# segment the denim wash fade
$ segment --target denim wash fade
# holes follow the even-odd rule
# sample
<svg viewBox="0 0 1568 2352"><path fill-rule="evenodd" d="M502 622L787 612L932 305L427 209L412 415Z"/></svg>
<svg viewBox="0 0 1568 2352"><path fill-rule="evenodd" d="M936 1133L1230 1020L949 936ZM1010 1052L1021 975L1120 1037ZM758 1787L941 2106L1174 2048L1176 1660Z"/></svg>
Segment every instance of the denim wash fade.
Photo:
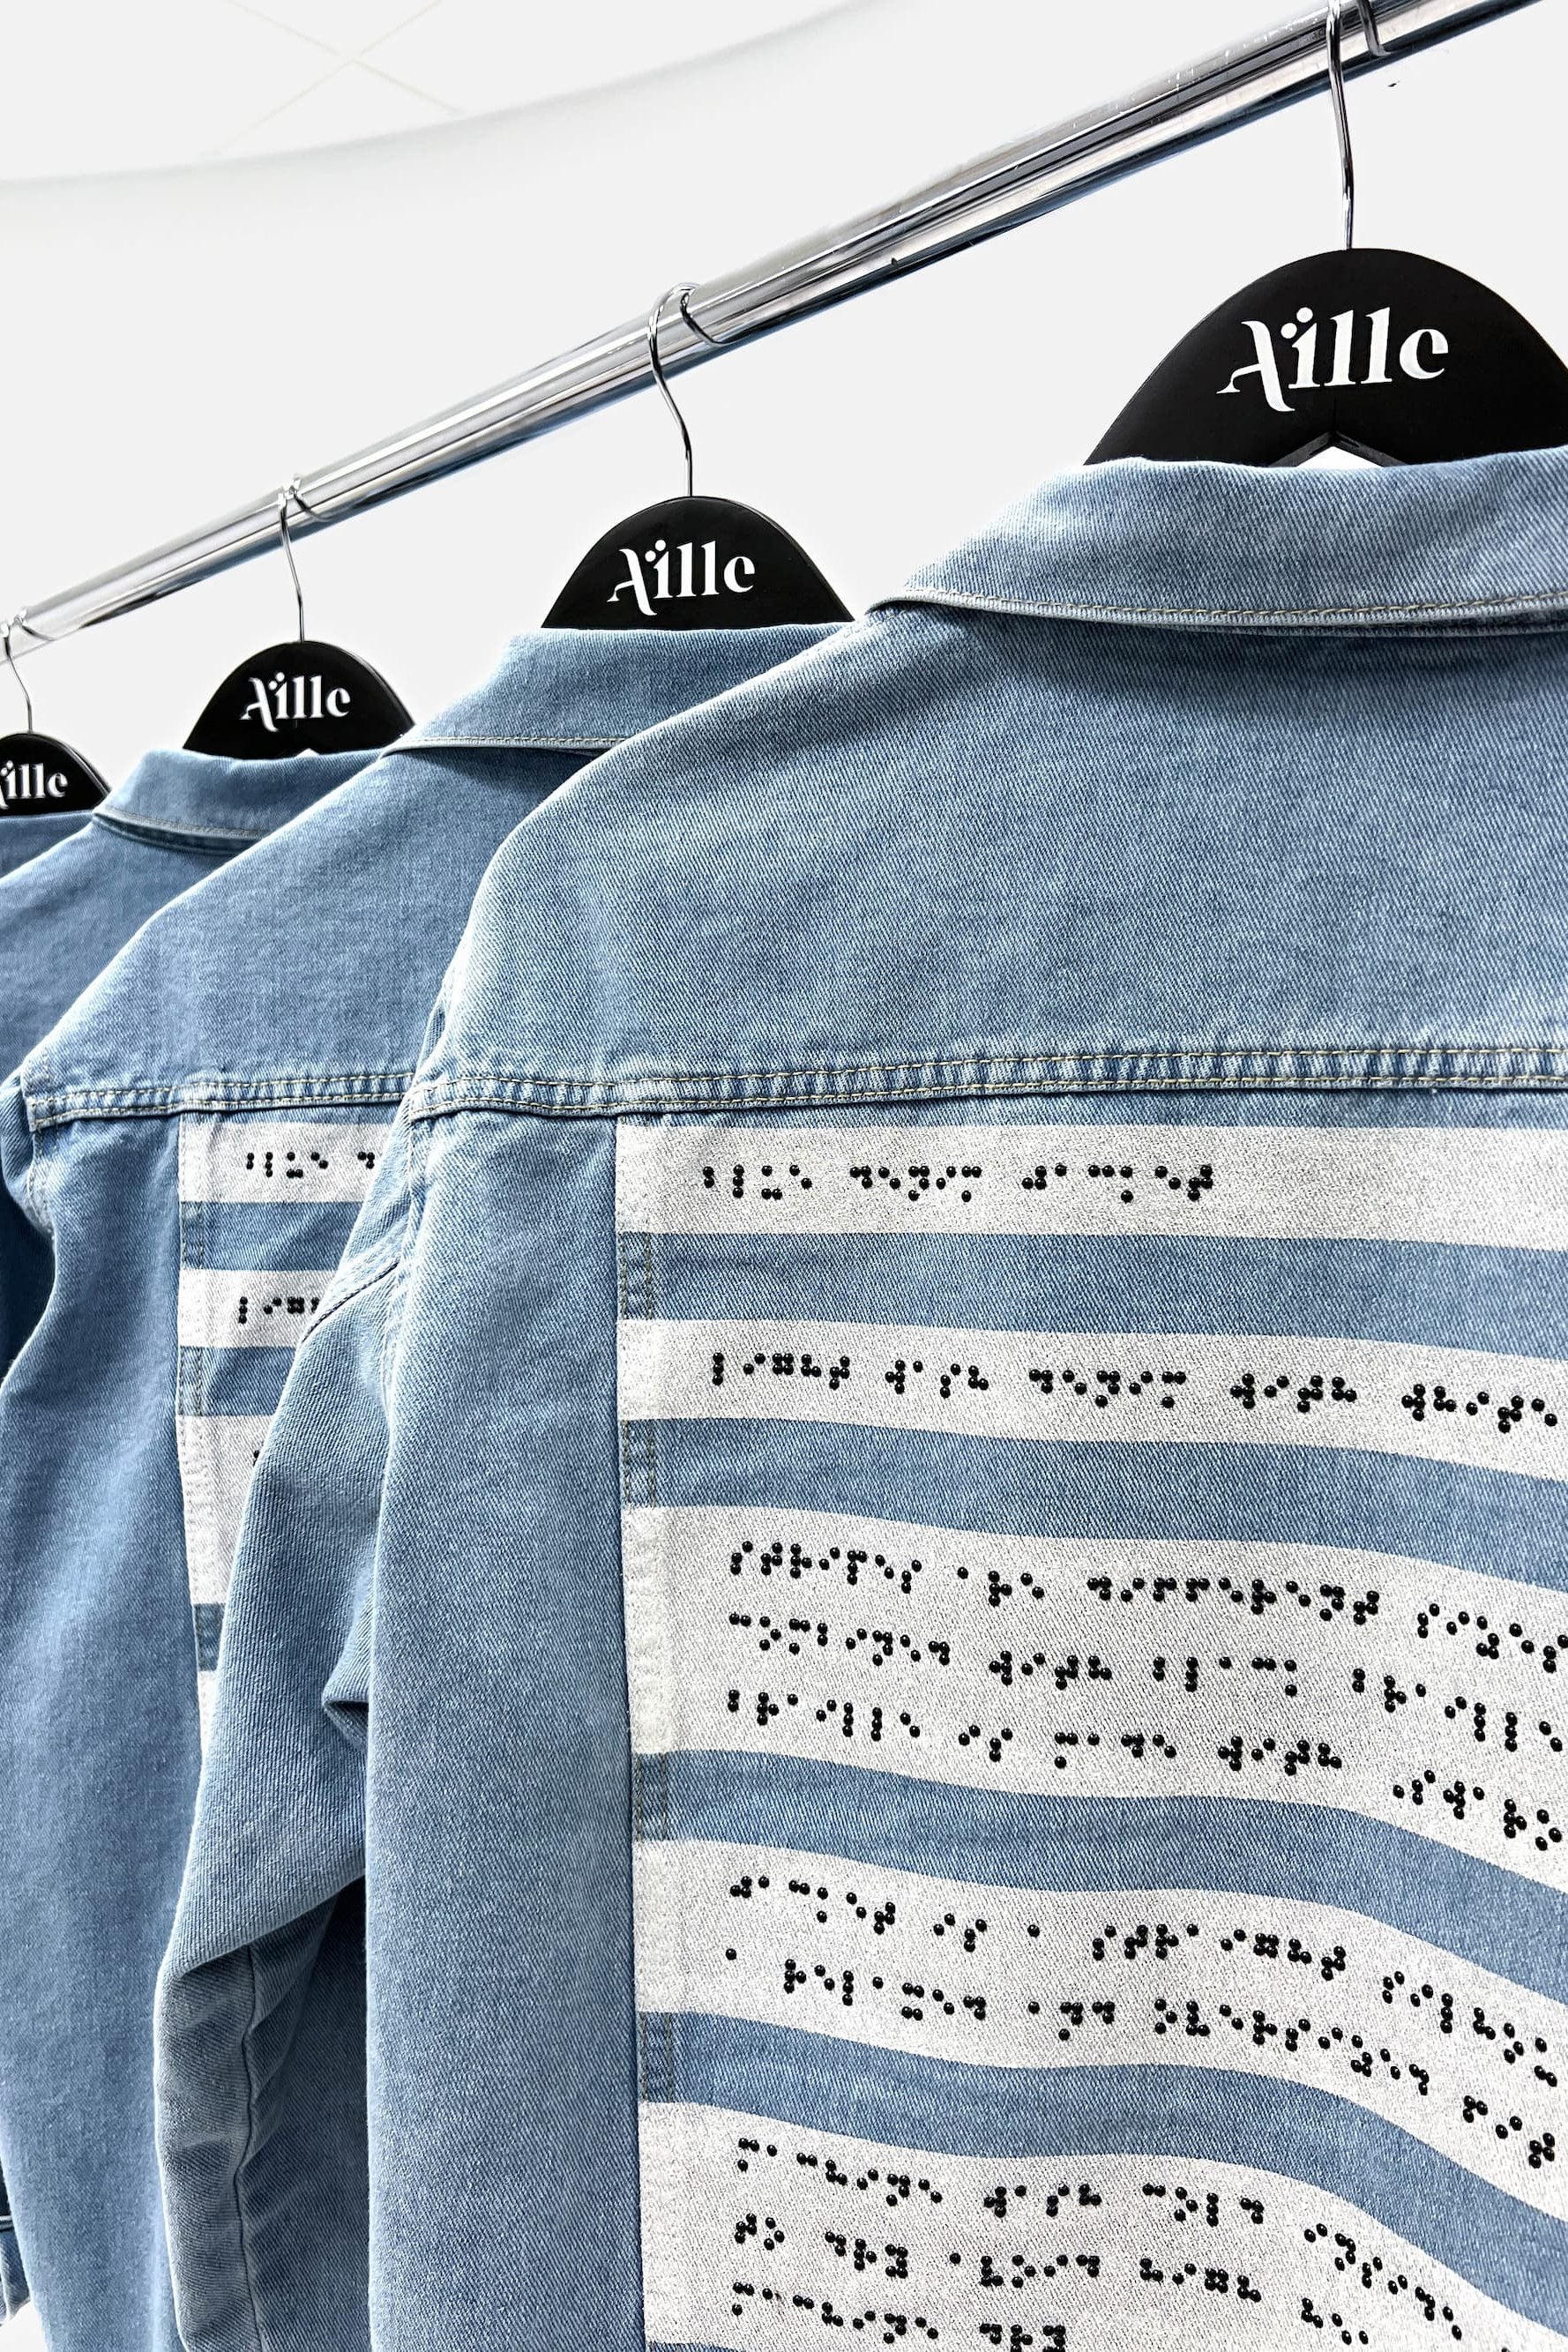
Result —
<svg viewBox="0 0 1568 2352"><path fill-rule="evenodd" d="M367 1905L373 2322L379 2352L809 2351L837 2342L1056 2352L1174 2340L1244 2352L1338 2342L1541 2348L1568 2339L1568 455L1550 453L1360 477L1119 464L1056 480L829 645L602 760L520 826L485 878L407 1106L292 1371L248 1502L196 1831L160 1994L158 2104L172 2213L201 2270L199 2347L250 2347L324 2252L291 2227L278 2148L326 2164L320 2063L292 2022L345 1902Z"/></svg>
<svg viewBox="0 0 1568 2352"><path fill-rule="evenodd" d="M0 1403L0 1556L12 1693L0 1736L8 1868L0 1893L0 2147L24 2262L52 2352L162 2351L177 2338L153 2137L152 1998L185 1853L239 1507L299 1331L326 1286L414 1066L430 1006L489 857L520 819L595 751L814 641L819 631L532 636L515 642L489 684L154 918L0 1094L1 1261L9 1329ZM313 1951L312 1997L268 2020L260 1980L257 2025L290 2033L272 2090L297 2097L293 2118L249 2153L273 2184L275 2240L258 2229L257 2275L285 2266L289 2301L272 2340L349 2346L366 2335L362 1954L353 1907L346 1904ZM135 823L104 834L104 815L34 872ZM342 2158L330 2182L312 2170L318 2143ZM243 770L247 791L280 781L269 765ZM207 2293L197 2263L188 2290L198 2316Z"/></svg>

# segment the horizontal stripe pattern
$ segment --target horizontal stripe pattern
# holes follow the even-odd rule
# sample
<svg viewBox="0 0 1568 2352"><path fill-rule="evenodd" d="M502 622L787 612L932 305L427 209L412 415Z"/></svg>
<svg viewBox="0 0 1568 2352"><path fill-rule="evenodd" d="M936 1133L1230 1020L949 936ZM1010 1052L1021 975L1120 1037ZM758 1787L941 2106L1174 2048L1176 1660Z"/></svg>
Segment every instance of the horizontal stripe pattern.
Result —
<svg viewBox="0 0 1568 2352"><path fill-rule="evenodd" d="M1556 1251L1568 1246L1568 1135L1539 1130L1045 1125L841 1129L626 1125L618 1153L617 1216L623 1230L639 1233L916 1233L1160 1234L1383 1239L1408 1243L1500 1244Z"/></svg>
<svg viewBox="0 0 1568 2352"><path fill-rule="evenodd" d="M1323 1806L1255 1799L1075 1797L968 1789L840 1764L698 1751L636 1759L636 1798L638 1837L790 1845L824 1860L854 1861L1016 1888L1138 1895L1155 1888L1191 1887L1247 1898L1321 1901L1380 1922L1562 2003L1568 2002L1568 1925L1562 1894L1426 1835Z"/></svg>
<svg viewBox="0 0 1568 2352"><path fill-rule="evenodd" d="M1344 1339L1306 1343L1285 1337L997 1331L776 1320L731 1322L658 1319L622 1324L620 1381L626 1418L637 1420L736 1416L949 1431L968 1435L1155 1444L1221 1443L1367 1449L1568 1480L1568 1376L1558 1362Z"/></svg>
<svg viewBox="0 0 1568 2352"><path fill-rule="evenodd" d="M840 1319L849 1299L860 1325L940 1326L956 1319L976 1329L1227 1335L1259 1328L1300 1341L1379 1340L1558 1360L1568 1356L1568 1254L1496 1247L1409 1248L1391 1242L1030 1235L829 1235L804 1244L797 1236L662 1236L654 1254L657 1313L670 1319Z"/></svg>
<svg viewBox="0 0 1568 2352"><path fill-rule="evenodd" d="M1515 2199L1382 2119L1323 2092L1242 2071L1211 2074L1181 2065L1006 2070L945 2061L727 2018L647 2014L641 2038L646 2098L730 2109L756 2117L764 2147L777 2125L852 2135L887 2159L897 2152L1001 2159L1004 2179L1018 2158L1100 2158L1121 2155L1231 2164L1329 2192L1523 2317L1549 2328L1568 2326L1568 2233L1559 2221ZM700 2226L688 2203L687 2231Z"/></svg>
<svg viewBox="0 0 1568 2352"><path fill-rule="evenodd" d="M177 1430L180 1465L186 1505L186 1551L192 1606L224 1602L232 1576L240 1521L250 1479L270 1425L270 1415L249 1417L187 1413L178 1416Z"/></svg>
<svg viewBox="0 0 1568 2352"><path fill-rule="evenodd" d="M1468 2352L1550 2352L1564 2336L1515 2313L1342 2198L1276 2171L1190 2157L990 2158L888 2148L863 2137L765 2123L743 2111L679 2102L649 2106L643 2125L647 2171L676 2185L695 2244L645 2218L643 2268L651 2351L813 2352L841 2335L875 2344L1001 2347L1003 2352L1161 2352L1176 2343L1198 2352L1300 2352L1344 2340L1390 2352L1426 2343L1463 2344Z"/></svg>
<svg viewBox="0 0 1568 2352"><path fill-rule="evenodd" d="M363 1198L385 1145L385 1123L334 1122L321 1119L280 1121L190 1117L184 1122L180 1181L182 1201L228 1204L357 1202Z"/></svg>
<svg viewBox="0 0 1568 2352"><path fill-rule="evenodd" d="M975 1537L822 1513L645 1507L624 1515L633 1741L639 1753L725 1749L869 1767L948 1783L1062 1795L1298 1798L1394 1822L1554 1886L1568 1889L1564 1809L1545 1792L1568 1744L1568 1599L1432 1564L1305 1545L1133 1544Z"/></svg>
<svg viewBox="0 0 1568 2352"><path fill-rule="evenodd" d="M1345 2239L1378 2235L1398 2264L1399 2345L1462 2325L1501 2347L1568 2322L1568 2155L1560 2154L1568 1949L1565 1767L1568 1588L1568 1139L1560 1125L1261 1120L1192 1125L1138 1116L852 1127L623 1124L617 1148L626 1614L637 1833L635 1866L649 2339L672 2346L815 2347L843 2328L879 2340L1110 2347L1352 2341ZM1174 2159L1288 2185L1290 2233L1240 2295L1234 2263L1126 2263L1141 2226L1127 2214L1092 2263L1036 2245L1007 2279L955 2242L919 2273L906 2231L879 2281L871 2243L768 2202L729 2215L660 2120L674 2110L749 2115L758 2149L783 2129L848 2137L888 2179L946 2160ZM1312 2302L1310 2201L1329 2198L1348 2225L1322 2268L1340 2300ZM1412 2249L1468 2307L1418 2300ZM1371 2263L1368 2344L1394 2340Z"/></svg>
<svg viewBox="0 0 1568 2352"><path fill-rule="evenodd" d="M644 2011L726 2015L930 2056L1007 2068L1179 2063L1307 2084L1369 2109L1530 2204L1568 2217L1568 2009L1376 1921L1320 1903L1217 1895L1202 1889L1058 1894L825 1859L786 1848L653 1840L637 1853L637 1990Z"/></svg>
<svg viewBox="0 0 1568 2352"><path fill-rule="evenodd" d="M707 1421L625 1424L625 1473L635 1502L722 1505L760 1497L783 1509L839 1508L869 1518L939 1523L956 1530L1127 1540L1257 1541L1312 1539L1330 1547L1408 1554L1568 1592L1568 1523L1561 1484L1411 1457L1216 1444L1166 1448L975 1439L960 1434L795 1423Z"/></svg>
<svg viewBox="0 0 1568 2352"><path fill-rule="evenodd" d="M385 1147L385 1124L323 1118L289 1120L192 1114L182 1119L179 1170L181 1256L177 1315L179 1347L177 1433L201 1726L205 1744L214 1700L218 1643L246 1496L295 1348L324 1294Z"/></svg>
<svg viewBox="0 0 1568 2352"><path fill-rule="evenodd" d="M179 1296L179 1337L182 1347L216 1349L252 1347L293 1347L319 1306L334 1269L223 1270L202 1267L183 1270Z"/></svg>

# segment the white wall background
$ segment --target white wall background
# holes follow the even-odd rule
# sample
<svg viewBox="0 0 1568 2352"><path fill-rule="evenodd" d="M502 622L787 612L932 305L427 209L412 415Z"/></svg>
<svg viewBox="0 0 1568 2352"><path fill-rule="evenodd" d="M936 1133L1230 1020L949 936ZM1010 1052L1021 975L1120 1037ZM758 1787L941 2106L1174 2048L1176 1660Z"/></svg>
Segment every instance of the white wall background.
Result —
<svg viewBox="0 0 1568 2352"><path fill-rule="evenodd" d="M749 10L610 1L566 24L511 0L440 0L362 64L348 39L290 99L275 44L208 54L221 1L0 0L0 298L7 362L0 372L0 614L9 613L644 309L668 282L723 268L1273 19L1284 0L774 0ZM756 501L795 530L857 607L1053 469L1077 462L1157 356L1218 299L1256 273L1338 237L1337 168L1326 99L1242 132L683 379L701 487ZM510 633L536 624L590 541L620 514L679 486L677 443L651 393L303 544L309 625L377 661L420 717L479 679ZM1564 0L1539 0L1509 19L1352 87L1363 242L1415 245L1490 280L1568 351L1568 284L1560 234L1568 182L1560 116L1568 50ZM148 743L178 741L230 665L292 627L291 592L279 557L39 654L26 664L40 724L77 742L113 780ZM309 37L366 18L372 0L282 0L244 13ZM21 701L0 677L0 730ZM38 2342L30 2322L5 2335L16 2352Z"/></svg>
<svg viewBox="0 0 1568 2352"><path fill-rule="evenodd" d="M451 112L484 101L483 73L454 70L432 127L254 159L237 153L173 168L0 181L0 291L9 362L0 373L0 613L10 612L637 311L671 280L722 268L1278 16L1282 0L1125 0L1094 10L1059 0L771 0L760 37L650 71L647 28L594 50L595 87L483 115ZM1077 461L1163 349L1227 290L1287 257L1336 241L1338 180L1326 98L1229 138L684 377L700 487L756 501L795 530L856 607L1052 469ZM379 663L419 717L480 678L507 635L535 623L600 529L679 482L674 431L651 393L303 543L308 625ZM1489 278L1568 350L1568 274L1563 268L1564 0L1536 5L1351 89L1364 243L1410 242ZM39 723L76 742L114 779L149 742L179 741L231 663L293 625L282 560L260 562L28 660ZM100 12L104 26L134 25L140 87L114 104L131 51L58 32L79 0L0 0L5 111L72 114L52 76L78 75L91 152L144 152L147 75L167 99L169 142L178 147L188 0L158 53L161 5ZM529 87L523 26L545 19L512 0L467 0L508 51L501 88ZM441 6L423 19L426 78L439 89ZM331 86L307 101L301 137L331 131ZM41 16L58 27L53 47L26 52L23 29ZM0 675L0 727L20 701ZM758 19L731 6L729 38ZM364 128L352 88L343 127ZM26 168L49 161L37 135Z"/></svg>

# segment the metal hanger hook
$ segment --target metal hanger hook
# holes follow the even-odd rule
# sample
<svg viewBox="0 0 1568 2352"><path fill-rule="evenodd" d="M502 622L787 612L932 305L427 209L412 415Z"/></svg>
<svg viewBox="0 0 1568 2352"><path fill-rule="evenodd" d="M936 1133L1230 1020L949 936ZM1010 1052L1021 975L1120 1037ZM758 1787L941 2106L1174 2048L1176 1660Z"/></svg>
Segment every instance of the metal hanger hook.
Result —
<svg viewBox="0 0 1568 2352"><path fill-rule="evenodd" d="M12 642L13 627L17 625L26 625L25 609L0 625L0 637L3 641L5 657L24 699L26 714L26 731L34 732L34 714L30 693L16 661Z"/></svg>
<svg viewBox="0 0 1568 2352"><path fill-rule="evenodd" d="M1328 0L1325 32L1327 71L1340 160L1343 214L1343 247L1348 253L1353 247L1355 193L1354 164L1346 100L1342 58L1342 23L1344 0Z"/></svg>
<svg viewBox="0 0 1568 2352"><path fill-rule="evenodd" d="M694 282L687 281L666 289L649 313L646 331L652 375L676 424L681 438L687 474L687 496L694 496L694 465L692 441L686 422L668 383L658 348L658 337L665 310L672 299L677 299L688 324L694 326L686 310L686 299L694 289Z"/></svg>
<svg viewBox="0 0 1568 2352"><path fill-rule="evenodd" d="M300 478L294 478L278 495L278 518L281 545L288 562L296 598L299 640L305 642L306 631L302 589L292 546L288 519L290 504L298 503L306 513L311 512L301 495Z"/></svg>
<svg viewBox="0 0 1568 2352"><path fill-rule="evenodd" d="M1348 115L1342 53L1344 0L1328 0L1325 30L1327 69L1341 166L1343 215L1343 247L1348 253L1353 247L1355 200L1354 160ZM1389 55L1376 20L1376 0L1351 0L1363 31L1368 56L1385 61Z"/></svg>

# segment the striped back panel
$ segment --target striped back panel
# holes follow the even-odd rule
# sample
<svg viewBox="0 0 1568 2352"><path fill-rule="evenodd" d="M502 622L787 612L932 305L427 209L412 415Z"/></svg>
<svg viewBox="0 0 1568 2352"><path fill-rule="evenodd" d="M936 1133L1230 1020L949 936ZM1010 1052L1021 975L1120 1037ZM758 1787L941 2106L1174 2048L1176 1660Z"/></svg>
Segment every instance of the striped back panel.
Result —
<svg viewBox="0 0 1568 2352"><path fill-rule="evenodd" d="M1319 1127L1307 1097L1222 1124L1087 1120L857 1128L625 1124L619 1140L623 1555L636 1799L635 1879L646 2321L651 2347L796 2352L847 2342L975 2352L1457 2345L1520 2352L1568 2339L1568 1133L1548 1127L1421 1125L1418 1098L1331 1108Z"/></svg>
<svg viewBox="0 0 1568 2352"><path fill-rule="evenodd" d="M289 1121L253 1115L185 1115L181 1125L177 1433L203 1737L208 1722L224 1611L245 1498L293 1352L341 1257L386 1139L387 1125L321 1117Z"/></svg>

